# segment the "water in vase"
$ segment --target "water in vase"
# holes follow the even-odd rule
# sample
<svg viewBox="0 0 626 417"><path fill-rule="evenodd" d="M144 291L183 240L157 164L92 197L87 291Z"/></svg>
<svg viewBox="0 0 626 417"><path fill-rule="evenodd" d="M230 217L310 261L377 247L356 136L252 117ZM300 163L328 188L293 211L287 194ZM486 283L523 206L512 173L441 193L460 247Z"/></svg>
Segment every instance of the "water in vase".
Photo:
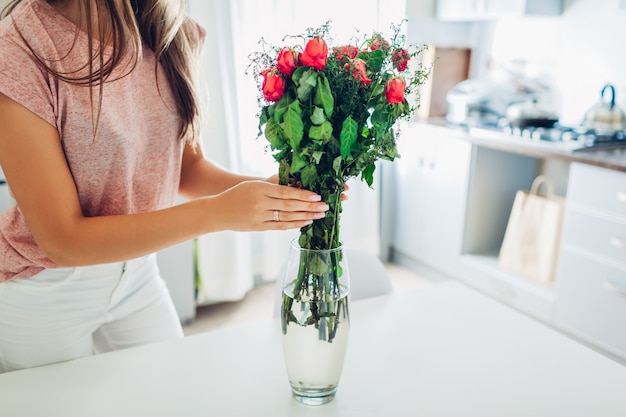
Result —
<svg viewBox="0 0 626 417"><path fill-rule="evenodd" d="M326 302L307 300L294 300L291 289L287 286L284 293L283 314L284 323L283 330L283 347L286 366L291 388L297 400L306 404L317 405L325 403L333 399L342 372L349 334L349 321L348 298L347 290L343 291L340 298ZM291 316L290 320L284 320L285 305L290 305Z"/></svg>

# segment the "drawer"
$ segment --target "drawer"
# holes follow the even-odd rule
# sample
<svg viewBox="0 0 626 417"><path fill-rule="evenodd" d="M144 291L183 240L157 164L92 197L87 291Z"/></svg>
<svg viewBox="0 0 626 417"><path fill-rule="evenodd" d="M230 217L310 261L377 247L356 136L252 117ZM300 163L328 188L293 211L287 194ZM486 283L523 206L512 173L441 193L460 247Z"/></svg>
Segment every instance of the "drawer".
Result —
<svg viewBox="0 0 626 417"><path fill-rule="evenodd" d="M626 173L588 165L580 164L572 164L570 169L569 186L567 194L568 202L575 205L579 205L615 215L626 220Z"/></svg>
<svg viewBox="0 0 626 417"><path fill-rule="evenodd" d="M555 325L596 345L622 357L626 358L626 268L602 263L589 258L579 252L570 250L563 250L556 285Z"/></svg>
<svg viewBox="0 0 626 417"><path fill-rule="evenodd" d="M563 246L573 246L595 254L613 261L620 262L626 266L626 219L623 223L589 215L570 210L566 214L565 218L562 239Z"/></svg>

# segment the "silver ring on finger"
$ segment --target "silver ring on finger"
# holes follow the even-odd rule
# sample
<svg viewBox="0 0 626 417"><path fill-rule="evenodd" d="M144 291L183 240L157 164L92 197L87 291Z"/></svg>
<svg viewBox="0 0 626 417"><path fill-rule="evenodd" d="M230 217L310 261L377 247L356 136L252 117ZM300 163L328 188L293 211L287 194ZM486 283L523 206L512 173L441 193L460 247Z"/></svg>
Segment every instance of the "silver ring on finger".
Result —
<svg viewBox="0 0 626 417"><path fill-rule="evenodd" d="M273 221L278 222L280 221L279 216L279 212L278 210L274 210L273 213Z"/></svg>

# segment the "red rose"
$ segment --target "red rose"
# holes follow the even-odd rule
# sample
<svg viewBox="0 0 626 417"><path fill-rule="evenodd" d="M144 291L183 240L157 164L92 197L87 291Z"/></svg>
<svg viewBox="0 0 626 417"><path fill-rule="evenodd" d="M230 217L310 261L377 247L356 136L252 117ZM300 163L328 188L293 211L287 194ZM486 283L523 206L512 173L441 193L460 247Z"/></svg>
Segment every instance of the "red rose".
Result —
<svg viewBox="0 0 626 417"><path fill-rule="evenodd" d="M406 70L410 57L407 51L403 49L398 48L393 51L392 58L392 62L394 66L397 70L401 72Z"/></svg>
<svg viewBox="0 0 626 417"><path fill-rule="evenodd" d="M264 77L262 87L262 91L265 99L269 102L273 102L277 101L284 95L285 85L285 81L276 68L272 67L265 70L260 74Z"/></svg>
<svg viewBox="0 0 626 417"><path fill-rule="evenodd" d="M388 41L383 38L380 34L377 34L372 37L370 45L370 50L374 51L379 49L386 53L389 51L390 46Z"/></svg>
<svg viewBox="0 0 626 417"><path fill-rule="evenodd" d="M328 56L328 49L327 45L323 39L319 37L317 37L308 41L303 52L299 56L300 63L305 66L308 66L320 70L324 69Z"/></svg>
<svg viewBox="0 0 626 417"><path fill-rule="evenodd" d="M287 76L291 76L293 72L297 66L297 52L295 52L290 48L283 48L280 52L277 59L277 66L278 70Z"/></svg>
<svg viewBox="0 0 626 417"><path fill-rule="evenodd" d="M393 77L386 82L385 89L385 95L387 100L389 104L401 103L405 100L404 96L406 87L406 82L404 78L400 77Z"/></svg>
<svg viewBox="0 0 626 417"><path fill-rule="evenodd" d="M356 56L358 52L358 48L354 46L350 45L344 45L346 46L335 47L334 50L335 55L339 61L343 60L345 58L354 59Z"/></svg>
<svg viewBox="0 0 626 417"><path fill-rule="evenodd" d="M367 77L367 71L365 63L362 59L356 59L349 63L345 64L345 68L353 74L354 78L365 84L369 84L373 81Z"/></svg>

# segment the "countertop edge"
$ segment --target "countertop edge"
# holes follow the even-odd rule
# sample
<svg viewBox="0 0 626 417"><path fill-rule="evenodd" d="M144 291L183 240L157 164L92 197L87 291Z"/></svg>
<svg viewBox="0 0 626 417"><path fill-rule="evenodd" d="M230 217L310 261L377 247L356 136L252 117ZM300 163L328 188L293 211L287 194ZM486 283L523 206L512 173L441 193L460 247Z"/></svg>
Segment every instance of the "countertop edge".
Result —
<svg viewBox="0 0 626 417"><path fill-rule="evenodd" d="M506 152L524 155L531 157L561 160L567 162L576 162L591 165L622 172L626 172L626 147L615 149L606 149L574 151L558 147L549 142L540 142L522 139L500 132L476 128L467 128L459 126L451 126L441 122L425 121L405 123L400 129L401 134L416 129L432 129L445 131L447 135L460 139L469 141L476 146L484 147Z"/></svg>

